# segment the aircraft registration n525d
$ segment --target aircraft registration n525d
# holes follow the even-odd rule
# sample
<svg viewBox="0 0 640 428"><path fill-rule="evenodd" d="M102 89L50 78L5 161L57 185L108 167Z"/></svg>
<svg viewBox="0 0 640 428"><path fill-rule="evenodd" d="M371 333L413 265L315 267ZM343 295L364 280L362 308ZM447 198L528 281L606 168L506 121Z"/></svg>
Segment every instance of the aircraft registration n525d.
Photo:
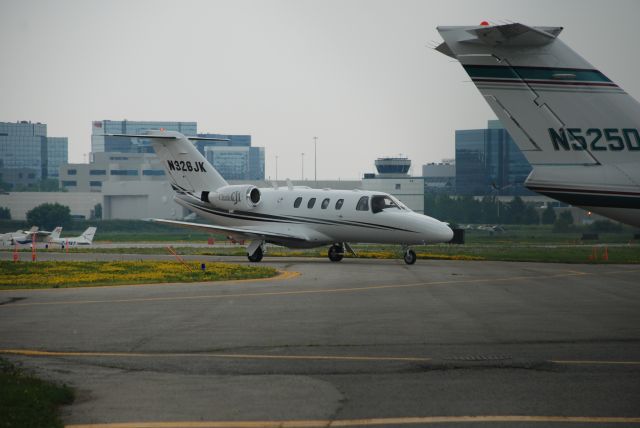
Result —
<svg viewBox="0 0 640 428"><path fill-rule="evenodd" d="M250 261L257 262L263 258L266 242L293 248L310 248L329 245L328 256L331 261L341 261L345 250L353 251L347 242L393 244L401 244L404 250L404 261L408 264L416 263L416 255L410 245L449 242L454 234L447 224L427 216L413 212L393 196L380 192L355 190L351 191L323 189L295 186L261 188L251 185L229 185L189 140L205 138L187 137L175 131L154 131L141 135L111 134L117 136L145 138L150 141L162 163L176 193L176 202L215 224L210 225L170 220L152 219L157 222L217 233L252 241L246 250Z"/></svg>
<svg viewBox="0 0 640 428"><path fill-rule="evenodd" d="M640 226L640 104L633 98L559 39L563 27L532 27L517 23L492 26L485 22L479 26L437 27L444 41L435 49L459 61L533 168L524 185L529 189L559 200L635 226Z"/></svg>

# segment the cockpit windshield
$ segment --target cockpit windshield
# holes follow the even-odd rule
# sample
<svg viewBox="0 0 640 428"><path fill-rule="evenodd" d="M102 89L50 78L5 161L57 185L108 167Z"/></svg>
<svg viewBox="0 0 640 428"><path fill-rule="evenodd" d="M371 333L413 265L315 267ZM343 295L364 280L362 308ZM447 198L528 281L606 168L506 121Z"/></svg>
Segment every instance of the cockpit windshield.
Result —
<svg viewBox="0 0 640 428"><path fill-rule="evenodd" d="M398 207L403 210L410 211L412 210L407 207L407 206L398 199L395 197L391 195L388 195L389 198L394 202L395 202Z"/></svg>
<svg viewBox="0 0 640 428"><path fill-rule="evenodd" d="M371 197L371 204L372 212L376 213L380 212L384 210L401 210L405 207L398 201L394 198L389 195L375 195Z"/></svg>

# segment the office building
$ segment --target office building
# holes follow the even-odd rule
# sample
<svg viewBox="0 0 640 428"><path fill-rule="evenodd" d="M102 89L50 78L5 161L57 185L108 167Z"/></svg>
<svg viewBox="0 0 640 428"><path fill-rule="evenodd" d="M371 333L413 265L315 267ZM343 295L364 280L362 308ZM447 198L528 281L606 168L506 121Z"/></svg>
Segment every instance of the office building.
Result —
<svg viewBox="0 0 640 428"><path fill-rule="evenodd" d="M5 122L0 122L0 186L8 190L26 190L37 187L41 180L49 178L57 178L59 166L68 161L68 139L64 137L47 137L47 124L20 121L15 123Z"/></svg>
<svg viewBox="0 0 640 428"><path fill-rule="evenodd" d="M226 180L244 180L257 181L264 180L265 160L264 147L251 147L251 135L197 134L197 122L119 121L102 120L92 122L92 151L89 164L66 164L60 167L60 185L69 192L78 192L101 193L103 198L103 219L130 218L130 219L152 217L181 218L186 214L185 210L173 201L173 193L162 164L155 154L148 140L141 138L111 137L105 134L144 134L147 130L160 129L180 132L185 135L224 139L226 141L194 140L194 145L221 174Z"/></svg>
<svg viewBox="0 0 640 428"><path fill-rule="evenodd" d="M517 196L531 195L535 194L524 187L524 182L532 168L508 133L501 125L497 119L488 122L488 129L456 130L455 135L455 144L456 156L455 160L456 190L457 195L504 195Z"/></svg>
<svg viewBox="0 0 640 428"><path fill-rule="evenodd" d="M66 164L60 168L60 185L68 191L77 192L101 192L103 185L106 181L121 182L140 181L144 182L153 181L167 181L164 169L160 161L154 153L92 153L92 163Z"/></svg>
<svg viewBox="0 0 640 428"><path fill-rule="evenodd" d="M199 137L225 139L228 141L211 141L203 140L195 141L196 147L226 180L264 180L265 176L265 154L264 147L251 147L251 135L198 134Z"/></svg>
<svg viewBox="0 0 640 428"><path fill-rule="evenodd" d="M195 140L194 143L198 149L226 180L263 180L265 176L265 154L263 147L251 147L251 135L227 135L206 133L197 134L197 122L143 121L124 121L101 120L92 122L92 155L99 153L153 153L153 149L148 140L140 138L112 137L106 134L143 134L149 130L163 129L169 131L176 131L188 136L197 136L207 138L217 138L226 139L226 141Z"/></svg>
<svg viewBox="0 0 640 428"><path fill-rule="evenodd" d="M142 134L149 130L154 130L163 129L169 131L177 131L187 136L195 136L197 133L197 122L147 121L132 121L124 120L120 121L104 120L92 121L91 149L92 153L107 152L130 153L153 153L153 150L148 141L136 138L114 137L104 134Z"/></svg>
<svg viewBox="0 0 640 428"><path fill-rule="evenodd" d="M425 192L438 193L455 194L456 189L455 185L456 181L456 176L455 159L444 159L439 163L430 163L422 166L422 174L425 184Z"/></svg>

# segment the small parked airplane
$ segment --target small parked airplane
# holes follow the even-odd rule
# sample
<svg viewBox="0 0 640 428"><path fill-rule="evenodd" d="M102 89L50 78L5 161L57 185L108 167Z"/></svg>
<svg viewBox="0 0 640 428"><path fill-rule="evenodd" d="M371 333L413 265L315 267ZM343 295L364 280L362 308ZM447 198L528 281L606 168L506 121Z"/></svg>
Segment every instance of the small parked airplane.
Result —
<svg viewBox="0 0 640 428"><path fill-rule="evenodd" d="M12 245L16 244L24 244L31 243L35 236L36 243L41 240L45 240L53 233L46 231L40 231L37 226L33 226L30 230L26 231L19 230L15 232L11 232L3 234L0 234L0 240L4 245L8 244Z"/></svg>
<svg viewBox="0 0 640 428"><path fill-rule="evenodd" d="M305 186L293 186L289 183L286 187L258 188L252 185L229 185L189 140L202 138L187 137L175 131L154 130L142 135L111 134L114 136L148 138L162 162L174 190L176 202L215 223L210 225L170 220L152 219L156 222L223 234L241 240L251 240L246 252L250 261L258 262L263 258L266 242L293 248L310 248L329 245L328 256L331 261L341 261L345 250L353 252L348 242L396 244L402 245L406 264L415 264L416 255L409 245L449 242L454 234L447 224L427 216L413 212L393 196L382 192L352 190L311 189Z"/></svg>
<svg viewBox="0 0 640 428"><path fill-rule="evenodd" d="M438 27L438 31L445 41L435 49L458 60L534 169L524 183L527 188L547 196L631 225L640 226L640 104L627 93L565 44L557 38L563 27L532 27L517 23L494 26L484 22L479 26ZM611 45L615 50L615 40Z"/></svg>
<svg viewBox="0 0 640 428"><path fill-rule="evenodd" d="M51 243L60 244L64 248L65 245L73 246L80 245L91 245L95 234L98 228L94 227L90 227L85 230L80 236L72 237L60 237L60 233L63 227L57 227L52 234L51 238L47 242ZM55 232L56 236L53 236Z"/></svg>

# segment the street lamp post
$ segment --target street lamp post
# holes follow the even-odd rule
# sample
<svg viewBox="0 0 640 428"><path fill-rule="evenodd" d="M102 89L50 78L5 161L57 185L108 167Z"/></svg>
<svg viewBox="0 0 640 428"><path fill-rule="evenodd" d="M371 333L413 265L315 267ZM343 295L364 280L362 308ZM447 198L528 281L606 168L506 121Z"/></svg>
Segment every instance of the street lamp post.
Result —
<svg viewBox="0 0 640 428"><path fill-rule="evenodd" d="M315 184L317 187L317 143L318 137L313 137L314 141L314 178Z"/></svg>

